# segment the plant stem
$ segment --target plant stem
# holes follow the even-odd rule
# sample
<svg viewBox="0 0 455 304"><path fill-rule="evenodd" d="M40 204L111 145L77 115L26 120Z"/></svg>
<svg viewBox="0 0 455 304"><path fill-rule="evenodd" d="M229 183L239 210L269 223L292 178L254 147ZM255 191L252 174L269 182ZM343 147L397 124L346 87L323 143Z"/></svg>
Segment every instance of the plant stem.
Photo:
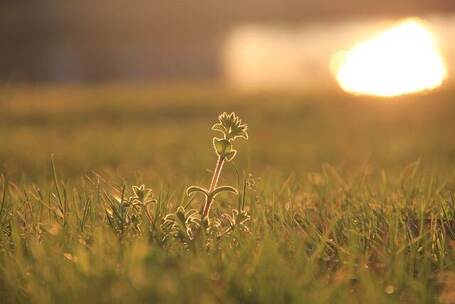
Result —
<svg viewBox="0 0 455 304"><path fill-rule="evenodd" d="M219 156L216 165L215 170L214 170L211 182L208 193L209 192L210 194L216 187L218 183L219 179L224 163L225 158L221 156ZM203 219L208 218L211 206L213 202L213 198L209 195L206 199L206 201L203 209L202 216Z"/></svg>

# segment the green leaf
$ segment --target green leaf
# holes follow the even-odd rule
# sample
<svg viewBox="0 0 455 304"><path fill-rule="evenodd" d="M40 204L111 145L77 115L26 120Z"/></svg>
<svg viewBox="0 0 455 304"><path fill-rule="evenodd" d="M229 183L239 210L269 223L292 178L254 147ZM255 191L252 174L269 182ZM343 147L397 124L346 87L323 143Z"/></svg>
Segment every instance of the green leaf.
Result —
<svg viewBox="0 0 455 304"><path fill-rule="evenodd" d="M215 197L219 194L223 192L228 192L237 193L237 191L234 187L230 186L222 186L218 187L209 194L213 197Z"/></svg>
<svg viewBox="0 0 455 304"><path fill-rule="evenodd" d="M212 126L212 130L222 132L224 135L226 131L226 130L221 123L217 123Z"/></svg>
<svg viewBox="0 0 455 304"><path fill-rule="evenodd" d="M228 153L226 154L225 155L227 161L231 161L235 156L237 152L236 150L233 150Z"/></svg>
<svg viewBox="0 0 455 304"><path fill-rule="evenodd" d="M182 226L182 229L185 225L185 220L186 222L185 213L185 209L181 206L180 205L177 209L177 211L175 213L176 219L178 220L178 224Z"/></svg>
<svg viewBox="0 0 455 304"><path fill-rule="evenodd" d="M230 135L231 139L241 138L248 139L248 135L246 131L246 128L245 130L241 129L235 129L231 131Z"/></svg>
<svg viewBox="0 0 455 304"><path fill-rule="evenodd" d="M224 134L224 138L230 141L234 140L239 137L246 139L248 139L247 128L249 127L245 124L242 124L242 120L232 111L229 115L225 112L218 116L219 123L216 123L212 128L213 130L221 132Z"/></svg>
<svg viewBox="0 0 455 304"><path fill-rule="evenodd" d="M225 156L226 154L231 152L232 148L232 144L226 139L213 138L213 145L218 156Z"/></svg>
<svg viewBox="0 0 455 304"><path fill-rule="evenodd" d="M188 196L195 192L200 192L204 194L206 197L208 194L208 190L204 188L197 186L191 186L187 188L186 192Z"/></svg>

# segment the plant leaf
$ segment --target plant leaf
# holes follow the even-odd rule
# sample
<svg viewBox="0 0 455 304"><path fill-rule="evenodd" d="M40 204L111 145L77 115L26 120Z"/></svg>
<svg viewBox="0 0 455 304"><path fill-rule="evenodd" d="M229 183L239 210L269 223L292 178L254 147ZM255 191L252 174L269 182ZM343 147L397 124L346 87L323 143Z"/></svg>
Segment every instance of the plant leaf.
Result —
<svg viewBox="0 0 455 304"><path fill-rule="evenodd" d="M230 140L224 139L214 138L213 141L213 145L217 154L220 156L224 156L229 153L230 153L232 149L232 144L228 141Z"/></svg>
<svg viewBox="0 0 455 304"><path fill-rule="evenodd" d="M217 196L219 194L223 192L228 192L237 193L237 189L231 186L220 186L213 190L210 194L213 198Z"/></svg>
<svg viewBox="0 0 455 304"><path fill-rule="evenodd" d="M231 152L225 154L226 159L227 161L231 161L235 156L237 152L236 150L234 150L230 151Z"/></svg>
<svg viewBox="0 0 455 304"><path fill-rule="evenodd" d="M221 123L217 123L213 125L211 129L215 131L221 132L221 133L225 134L226 130Z"/></svg>
<svg viewBox="0 0 455 304"><path fill-rule="evenodd" d="M248 135L247 130L248 126L242 123L241 119L233 112L229 114L223 112L218 118L219 122L212 126L212 130L218 131L223 133L225 139L231 141L239 137L246 139L248 139Z"/></svg>
<svg viewBox="0 0 455 304"><path fill-rule="evenodd" d="M208 190L204 188L197 186L191 186L187 188L186 192L188 196L195 192L201 192L206 196L208 196Z"/></svg>

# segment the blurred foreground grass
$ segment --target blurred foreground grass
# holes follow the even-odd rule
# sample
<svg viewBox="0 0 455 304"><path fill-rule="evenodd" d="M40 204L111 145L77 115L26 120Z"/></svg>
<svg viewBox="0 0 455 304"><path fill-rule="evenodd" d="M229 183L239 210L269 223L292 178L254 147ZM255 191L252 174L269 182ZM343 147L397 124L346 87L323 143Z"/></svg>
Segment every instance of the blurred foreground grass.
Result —
<svg viewBox="0 0 455 304"><path fill-rule="evenodd" d="M333 94L241 94L218 88L183 86L139 87L104 86L55 88L12 87L0 89L0 174L0 244L0 302L80 302L117 303L157 302L212 303L216 302L325 303L345 302L374 303L405 301L410 303L455 301L455 192L455 92L445 91L429 95L400 97L388 100ZM215 158L212 151L210 126L222 111L236 111L249 126L250 141L241 143L237 160L226 168L223 177L226 184L240 184L249 172L254 174L244 195L251 218L251 234L237 233L211 242L209 248L202 241L190 249L177 241L163 243L158 226L163 216L180 204L183 191L188 184L207 184ZM153 208L154 222L142 220L139 231L121 236L108 224L105 207L108 193L142 183L154 189L159 202ZM237 200L227 196L215 205L215 213L237 204ZM57 177L53 177L49 163L51 154L55 155ZM198 210L200 201L193 201L192 206Z"/></svg>

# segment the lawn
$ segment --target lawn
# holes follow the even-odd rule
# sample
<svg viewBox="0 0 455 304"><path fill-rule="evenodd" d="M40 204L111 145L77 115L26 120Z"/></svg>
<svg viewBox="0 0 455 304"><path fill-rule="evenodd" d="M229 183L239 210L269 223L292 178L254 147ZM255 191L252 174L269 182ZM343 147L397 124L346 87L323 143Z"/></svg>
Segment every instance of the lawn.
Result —
<svg viewBox="0 0 455 304"><path fill-rule="evenodd" d="M348 95L331 91L322 93L236 92L210 84L182 85L144 86L109 85L80 87L4 87L0 89L0 303L406 303L455 303L455 91L443 90L430 94L383 99ZM248 140L236 139L237 156L223 168L220 184L234 186L239 193L223 193L215 198L209 223L197 218L205 198L198 194L187 195L185 191L191 185L208 187L217 159L211 138L219 135L211 129L219 113L235 111L248 126ZM171 227L165 224L181 217L188 222ZM151 192L133 187L144 184ZM185 213L177 213L179 205L185 208Z"/></svg>

